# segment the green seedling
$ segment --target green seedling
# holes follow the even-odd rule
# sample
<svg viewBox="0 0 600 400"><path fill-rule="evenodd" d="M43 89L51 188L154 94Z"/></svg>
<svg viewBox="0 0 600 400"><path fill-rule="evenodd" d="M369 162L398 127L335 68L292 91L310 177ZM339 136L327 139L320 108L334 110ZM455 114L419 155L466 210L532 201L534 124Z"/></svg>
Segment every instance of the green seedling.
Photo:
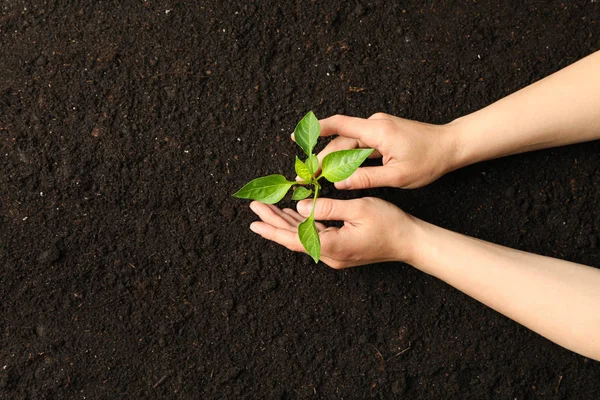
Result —
<svg viewBox="0 0 600 400"><path fill-rule="evenodd" d="M330 182L338 182L350 177L373 151L373 149L355 149L332 152L324 157L321 164L321 170L319 174L319 162L313 150L320 135L320 124L314 113L310 110L298 124L294 131L295 142L302 148L307 157L303 162L297 155L295 161L295 171L300 179L299 181L290 181L280 174L269 175L252 180L233 195L238 198L255 200L268 204L274 204L280 201L293 186L292 200L301 200L313 195L312 211L309 217L298 226L298 236L304 248L317 264L320 258L320 241L314 218L315 203L321 188L319 180L324 178Z"/></svg>

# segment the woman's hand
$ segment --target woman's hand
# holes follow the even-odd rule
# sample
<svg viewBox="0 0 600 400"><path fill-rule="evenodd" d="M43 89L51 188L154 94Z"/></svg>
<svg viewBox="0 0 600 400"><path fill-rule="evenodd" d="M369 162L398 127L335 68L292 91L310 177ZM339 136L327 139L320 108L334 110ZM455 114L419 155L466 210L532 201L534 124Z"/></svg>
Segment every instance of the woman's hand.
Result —
<svg viewBox="0 0 600 400"><path fill-rule="evenodd" d="M342 228L327 227L321 223L317 223L321 245L321 261L336 270L349 267L388 261L402 261L411 263L413 250L412 230L414 226L414 218L388 202L375 198L364 198L352 200L334 200L320 197L315 204L315 219L325 221L329 220L344 221ZM297 234L297 227L310 213L313 200L304 200L297 204L298 212L290 209L280 209L272 205L266 205L256 201L252 202L250 206L262 221L251 223L250 229L265 238L280 244L293 251L305 252Z"/></svg>
<svg viewBox="0 0 600 400"><path fill-rule="evenodd" d="M337 115L321 120L321 136L340 135L332 140L318 156L320 163L327 154L335 151L358 148L372 148L376 149L371 158L382 157L382 166L360 168L349 178L334 185L339 189L361 189L385 186L403 188L416 188L429 184L453 169L453 159L455 154L454 133L448 125L433 125L404 119L381 113L376 113L368 119Z"/></svg>

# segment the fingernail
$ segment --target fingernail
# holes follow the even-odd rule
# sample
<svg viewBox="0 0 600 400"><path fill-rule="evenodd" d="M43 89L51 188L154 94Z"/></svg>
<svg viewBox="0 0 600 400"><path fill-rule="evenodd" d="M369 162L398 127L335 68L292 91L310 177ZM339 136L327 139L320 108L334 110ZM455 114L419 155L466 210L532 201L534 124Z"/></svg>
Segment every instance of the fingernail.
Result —
<svg viewBox="0 0 600 400"><path fill-rule="evenodd" d="M295 178L296 179L294 180L299 182L304 180L298 176L296 176Z"/></svg>
<svg viewBox="0 0 600 400"><path fill-rule="evenodd" d="M295 141L295 137L293 132L290 136L291 140Z"/></svg>
<svg viewBox="0 0 600 400"><path fill-rule="evenodd" d="M308 215L310 211L310 201L301 201L297 203L297 211L302 215Z"/></svg>
<svg viewBox="0 0 600 400"><path fill-rule="evenodd" d="M257 228L256 223L255 225L254 223L250 225L250 230L254 232L255 233L259 234L259 230Z"/></svg>
<svg viewBox="0 0 600 400"><path fill-rule="evenodd" d="M351 187L350 183L350 179L347 179L336 183L335 186L339 189L348 189Z"/></svg>
<svg viewBox="0 0 600 400"><path fill-rule="evenodd" d="M253 201L249 206L251 210L255 213L257 213L256 209L256 205Z"/></svg>

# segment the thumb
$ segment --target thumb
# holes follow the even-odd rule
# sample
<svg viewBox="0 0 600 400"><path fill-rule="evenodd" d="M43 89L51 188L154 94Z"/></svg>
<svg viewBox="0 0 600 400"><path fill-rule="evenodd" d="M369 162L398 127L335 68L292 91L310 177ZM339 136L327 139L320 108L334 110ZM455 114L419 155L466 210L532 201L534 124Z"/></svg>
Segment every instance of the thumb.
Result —
<svg viewBox="0 0 600 400"><path fill-rule="evenodd" d="M340 190L358 189L362 189L387 186L391 186L394 181L393 171L385 167L363 167L358 169L348 178L342 181L335 183L336 188Z"/></svg>
<svg viewBox="0 0 600 400"><path fill-rule="evenodd" d="M327 198L318 198L315 203L314 220L331 220L346 221L356 219L358 215L358 208L356 202L361 199L353 200L335 200ZM310 215L312 208L312 200L304 200L297 203L297 211L302 215L306 217Z"/></svg>

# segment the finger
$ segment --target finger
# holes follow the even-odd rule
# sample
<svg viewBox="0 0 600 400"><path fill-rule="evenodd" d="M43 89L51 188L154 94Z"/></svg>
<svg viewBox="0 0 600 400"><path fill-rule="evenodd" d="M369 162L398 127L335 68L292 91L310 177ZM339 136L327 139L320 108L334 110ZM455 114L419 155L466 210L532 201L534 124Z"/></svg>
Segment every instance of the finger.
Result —
<svg viewBox="0 0 600 400"><path fill-rule="evenodd" d="M332 228L333 227L328 227L323 224L319 222L315 221L315 225L319 233L327 230L328 229Z"/></svg>
<svg viewBox="0 0 600 400"><path fill-rule="evenodd" d="M289 208L286 208L281 211L286 214L295 220L296 223L301 223L305 218L303 217L294 210L293 210Z"/></svg>
<svg viewBox="0 0 600 400"><path fill-rule="evenodd" d="M264 238L275 242L293 251L307 253L297 237L297 233L286 230L285 229L277 228L263 222L254 222L250 225L250 229ZM320 260L333 268L337 269L345 267L342 261L340 261L326 255L322 255ZM337 230L335 227L332 231Z"/></svg>
<svg viewBox="0 0 600 400"><path fill-rule="evenodd" d="M292 209L286 208L281 211L289 215L299 224L305 220L306 218L302 216ZM318 231L321 232L329 228L325 226L325 225L319 222L315 222Z"/></svg>
<svg viewBox="0 0 600 400"><path fill-rule="evenodd" d="M276 227L264 222L254 222L250 225L250 229L264 238L275 242L293 251L300 252L306 252L299 240L296 232L289 230Z"/></svg>
<svg viewBox="0 0 600 400"><path fill-rule="evenodd" d="M340 136L334 139L325 146L325 147L317 156L320 164L325 156L333 152L343 150L354 149L359 147L359 140Z"/></svg>
<svg viewBox="0 0 600 400"><path fill-rule="evenodd" d="M398 172L388 167L382 166L377 167L362 167L357 169L350 177L343 181L335 183L335 187L340 190L351 190L390 186L395 186L394 183L398 181Z"/></svg>
<svg viewBox="0 0 600 400"><path fill-rule="evenodd" d="M317 156L320 165L325 156L329 154L337 151L368 147L369 146L356 139L348 138L340 136L334 139L330 142L327 145ZM370 158L381 158L381 153L376 150L371 153Z"/></svg>
<svg viewBox="0 0 600 400"><path fill-rule="evenodd" d="M295 230L297 226L294 222L292 225L288 220L274 210L271 206L255 201L250 204L250 207L254 213L256 213L261 220L266 223L275 227L280 228L291 230ZM289 216L285 215L289 218Z"/></svg>
<svg viewBox="0 0 600 400"><path fill-rule="evenodd" d="M334 116L320 120L321 129L320 136L330 136L335 134L346 137L356 139L362 139L372 125L368 120L361 118L345 116L346 115L334 115Z"/></svg>
<svg viewBox="0 0 600 400"><path fill-rule="evenodd" d="M314 211L314 216L315 220L327 220L350 221L358 219L361 217L362 207L359 207L359 203L360 199L352 200L336 200L325 198L320 198L316 200ZM297 209L300 214L306 216L310 214L312 207L312 200L305 200L297 203Z"/></svg>
<svg viewBox="0 0 600 400"><path fill-rule="evenodd" d="M283 219L286 220L291 227L295 227L297 226L297 222L295 218L294 218L290 215L277 207L273 205L268 205L272 210L272 211Z"/></svg>
<svg viewBox="0 0 600 400"><path fill-rule="evenodd" d="M384 113L379 112L372 115L367 119L372 120L393 120L395 117L391 115Z"/></svg>

